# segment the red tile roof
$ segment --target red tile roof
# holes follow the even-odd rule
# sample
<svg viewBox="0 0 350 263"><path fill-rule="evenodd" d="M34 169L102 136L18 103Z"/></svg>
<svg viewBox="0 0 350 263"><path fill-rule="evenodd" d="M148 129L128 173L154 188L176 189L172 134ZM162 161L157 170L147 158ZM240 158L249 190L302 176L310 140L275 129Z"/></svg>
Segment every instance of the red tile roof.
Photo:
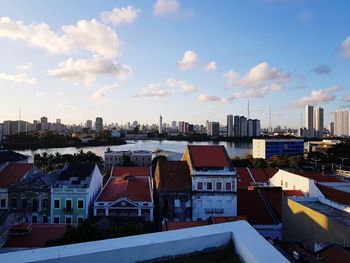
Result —
<svg viewBox="0 0 350 263"><path fill-rule="evenodd" d="M104 202L112 202L124 197L132 201L139 202L152 202L150 183L149 178L139 177L141 176L134 176L125 176L123 177L119 176L110 178L100 194L97 199L97 201Z"/></svg>
<svg viewBox="0 0 350 263"><path fill-rule="evenodd" d="M264 169L262 168L249 168L250 171L256 182L268 182L269 180L269 178L264 171Z"/></svg>
<svg viewBox="0 0 350 263"><path fill-rule="evenodd" d="M274 187L264 188L254 188L254 190L238 189L237 198L237 212L238 216L243 216L247 217L248 222L253 225L271 225L279 222L276 222L266 206L264 200L271 207L272 211L277 219L280 220L281 214L282 190Z"/></svg>
<svg viewBox="0 0 350 263"><path fill-rule="evenodd" d="M28 171L29 171L33 168L33 164L27 164L11 163L13 164L8 164L0 173L0 188L5 188L13 185L17 185Z"/></svg>
<svg viewBox="0 0 350 263"><path fill-rule="evenodd" d="M316 185L320 190L324 196L328 199L336 202L341 204L345 204L349 205L350 203L350 193L339 190L332 187L321 184L316 184Z"/></svg>
<svg viewBox="0 0 350 263"><path fill-rule="evenodd" d="M150 167L113 167L112 170L112 176L126 176L130 175L135 176L139 176L150 177Z"/></svg>
<svg viewBox="0 0 350 263"><path fill-rule="evenodd" d="M248 174L247 168L237 168L238 181L238 185L237 188L240 189L247 189L251 182L253 182L253 180L249 173Z"/></svg>
<svg viewBox="0 0 350 263"><path fill-rule="evenodd" d="M267 176L267 177L272 178L278 171L278 169L270 167L268 168L263 168L264 171Z"/></svg>
<svg viewBox="0 0 350 263"><path fill-rule="evenodd" d="M231 222L242 220L247 220L246 216L233 216L229 217L211 217L207 220L212 224L218 224L222 223Z"/></svg>
<svg viewBox="0 0 350 263"><path fill-rule="evenodd" d="M292 173L308 178L316 181L317 182L342 182L342 181L332 176L324 175L320 173L314 172L307 172L297 171L293 171Z"/></svg>
<svg viewBox="0 0 350 263"><path fill-rule="evenodd" d="M187 145L188 149L191 160L192 166L195 168L224 168L222 167L232 168L232 165L224 146L218 145L211 146L207 145Z"/></svg>
<svg viewBox="0 0 350 263"><path fill-rule="evenodd" d="M301 190L285 190L283 191L285 196L289 196L294 197L292 196L299 197L304 197L304 195Z"/></svg>
<svg viewBox="0 0 350 263"><path fill-rule="evenodd" d="M154 176L157 190L164 192L191 192L192 188L192 182L190 172L188 165L186 161L173 161L159 160L157 164L156 170Z"/></svg>
<svg viewBox="0 0 350 263"><path fill-rule="evenodd" d="M15 226L11 229L11 233L8 238L4 246L5 247L31 248L35 248L44 247L46 242L50 240L54 240L60 238L66 231L66 225L58 224L22 224Z"/></svg>
<svg viewBox="0 0 350 263"><path fill-rule="evenodd" d="M165 227L163 224L163 231L167 231L181 229L194 227L208 225L208 222L206 221L196 221L182 222L178 222L170 221L165 223Z"/></svg>

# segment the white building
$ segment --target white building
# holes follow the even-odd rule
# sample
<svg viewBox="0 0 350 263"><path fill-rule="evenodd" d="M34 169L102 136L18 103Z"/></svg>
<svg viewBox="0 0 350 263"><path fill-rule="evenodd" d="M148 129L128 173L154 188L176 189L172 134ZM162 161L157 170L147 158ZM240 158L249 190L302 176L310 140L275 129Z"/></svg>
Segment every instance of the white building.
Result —
<svg viewBox="0 0 350 263"><path fill-rule="evenodd" d="M97 117L95 123L95 129L97 133L99 133L103 131L103 119L101 117Z"/></svg>
<svg viewBox="0 0 350 263"><path fill-rule="evenodd" d="M276 186L281 186L285 190L301 190L305 196L316 197L320 197L318 196L324 197L322 193L316 185L317 182L337 182L341 181L334 177L323 175L319 173L313 172L288 172L280 169L271 179L270 177L270 183Z"/></svg>
<svg viewBox="0 0 350 263"><path fill-rule="evenodd" d="M126 161L130 161L130 162L133 166L148 167L151 165L152 161L152 152L150 151L141 150L131 151L112 151L108 148L104 155L104 169L105 171L109 171L115 166L125 166L124 162Z"/></svg>
<svg viewBox="0 0 350 263"><path fill-rule="evenodd" d="M183 155L182 160L184 160L188 163L192 180L192 190L193 194L192 201L192 221L205 220L211 216L237 216L237 174L235 169L233 168L224 146L210 146L188 145Z"/></svg>
<svg viewBox="0 0 350 263"><path fill-rule="evenodd" d="M312 138L314 137L314 119L313 106L307 105L305 107L305 124L306 132L305 137Z"/></svg>
<svg viewBox="0 0 350 263"><path fill-rule="evenodd" d="M350 110L346 109L347 110L339 110L334 113L334 135L337 136L350 136Z"/></svg>
<svg viewBox="0 0 350 263"><path fill-rule="evenodd" d="M232 137L234 135L233 122L233 115L227 115L227 135L228 137Z"/></svg>
<svg viewBox="0 0 350 263"><path fill-rule="evenodd" d="M272 156L276 155L279 156L303 155L304 151L304 141L296 139L253 139L253 158L257 158L268 159Z"/></svg>
<svg viewBox="0 0 350 263"><path fill-rule="evenodd" d="M160 134L163 133L163 122L162 117L160 114L159 123L159 132Z"/></svg>

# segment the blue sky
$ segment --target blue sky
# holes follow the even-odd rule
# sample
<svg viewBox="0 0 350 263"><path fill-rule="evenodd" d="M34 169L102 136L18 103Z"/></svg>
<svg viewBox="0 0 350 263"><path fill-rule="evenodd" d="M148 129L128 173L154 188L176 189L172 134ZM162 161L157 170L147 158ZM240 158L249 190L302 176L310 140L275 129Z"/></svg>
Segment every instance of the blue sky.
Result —
<svg viewBox="0 0 350 263"><path fill-rule="evenodd" d="M324 107L326 124L333 120L332 113L341 107L350 107L350 81L349 77L350 61L350 2L343 0L335 4L329 1L273 0L235 1L183 0L164 0L114 1L110 0L82 1L13 1L1 1L0 18L0 87L1 93L0 120L17 119L20 105L22 110L22 119L31 121L45 115L52 121L60 117L64 123L81 123L101 115L107 123L116 122L123 124L128 121L138 120L142 123L157 123L160 112L165 122L184 120L200 124L208 120L215 120L225 124L226 114L247 115L247 100L250 99L250 117L261 119L263 128L268 126L269 106L272 111L272 124L298 128L300 124L300 115L305 104Z"/></svg>

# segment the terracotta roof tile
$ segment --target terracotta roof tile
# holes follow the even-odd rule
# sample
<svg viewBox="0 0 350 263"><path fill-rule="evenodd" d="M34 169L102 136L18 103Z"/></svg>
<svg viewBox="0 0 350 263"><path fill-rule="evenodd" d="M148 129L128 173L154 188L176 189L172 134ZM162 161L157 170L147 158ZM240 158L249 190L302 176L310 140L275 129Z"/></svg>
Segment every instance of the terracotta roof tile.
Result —
<svg viewBox="0 0 350 263"><path fill-rule="evenodd" d="M247 220L247 217L245 216L233 216L229 217L211 217L207 220L211 223L214 224L218 224L222 223L231 222L242 220Z"/></svg>
<svg viewBox="0 0 350 263"><path fill-rule="evenodd" d="M9 187L15 185L17 185L28 171L30 171L33 167L33 165L31 164L9 163L0 173L0 188L4 188Z"/></svg>
<svg viewBox="0 0 350 263"><path fill-rule="evenodd" d="M269 180L269 178L264 171L264 169L262 168L249 168L250 171L256 182L268 182Z"/></svg>
<svg viewBox="0 0 350 263"><path fill-rule="evenodd" d="M5 247L31 248L35 248L44 247L46 242L50 240L54 240L60 238L66 231L66 225L58 224L21 224L14 227L11 232L14 234L10 234L4 246Z"/></svg>
<svg viewBox="0 0 350 263"><path fill-rule="evenodd" d="M247 168L237 168L237 172L238 178L237 177L238 183L237 189L247 189L251 182L253 182L253 180L249 174L247 170Z"/></svg>
<svg viewBox="0 0 350 263"><path fill-rule="evenodd" d="M268 168L263 168L263 170L267 176L267 177L272 178L278 171L278 169L270 167Z"/></svg>
<svg viewBox="0 0 350 263"><path fill-rule="evenodd" d="M341 204L345 204L349 205L350 203L350 194L349 192L345 192L322 184L316 184L316 185L320 190L324 196L328 199L336 202Z"/></svg>
<svg viewBox="0 0 350 263"><path fill-rule="evenodd" d="M150 177L150 167L113 167L112 170L112 176L126 176L130 175L135 176L141 176Z"/></svg>
<svg viewBox="0 0 350 263"><path fill-rule="evenodd" d="M299 197L304 197L304 195L301 190L285 190L283 191L285 196L289 196L294 197L292 196Z"/></svg>
<svg viewBox="0 0 350 263"><path fill-rule="evenodd" d="M342 182L342 181L332 176L324 175L320 173L314 172L309 172L297 171L293 171L292 173L308 178L316 181L317 182Z"/></svg>
<svg viewBox="0 0 350 263"><path fill-rule="evenodd" d="M170 222L166 222L166 226L165 227L167 231L181 229L194 227L208 225L208 222L206 221L198 221L182 222L178 222L168 221Z"/></svg>
<svg viewBox="0 0 350 263"><path fill-rule="evenodd" d="M116 176L111 177L106 184L97 199L97 201L103 202L114 201L124 197L129 199L133 201L142 202L151 202L152 200L150 185L150 168L138 167L121 167L124 169L114 169ZM144 168L142 169L135 169L137 168Z"/></svg>
<svg viewBox="0 0 350 263"><path fill-rule="evenodd" d="M190 172L188 165L186 161L173 161L159 160L157 164L155 175L156 186L160 191L169 192L191 192L192 188L192 184Z"/></svg>
<svg viewBox="0 0 350 263"><path fill-rule="evenodd" d="M221 145L214 145L216 146L208 145L187 145L193 167L196 168L221 168L226 167L232 169L232 165L227 153L225 147Z"/></svg>

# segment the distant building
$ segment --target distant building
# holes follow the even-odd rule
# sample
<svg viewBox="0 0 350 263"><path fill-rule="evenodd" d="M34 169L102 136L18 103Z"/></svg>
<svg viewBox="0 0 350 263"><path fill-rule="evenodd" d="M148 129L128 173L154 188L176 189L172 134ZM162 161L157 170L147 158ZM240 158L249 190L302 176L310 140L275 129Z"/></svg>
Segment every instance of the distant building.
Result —
<svg viewBox="0 0 350 263"><path fill-rule="evenodd" d="M314 114L313 118L314 122L314 128L315 132L314 137L319 138L323 138L324 122L324 109L320 107L314 109Z"/></svg>
<svg viewBox="0 0 350 263"><path fill-rule="evenodd" d="M140 217L147 221L153 221L153 199L151 183L151 169L148 167L113 167L110 178L109 179L94 203L94 215L97 216L126 217Z"/></svg>
<svg viewBox="0 0 350 263"><path fill-rule="evenodd" d="M110 151L109 149L105 152L104 157L104 170L108 172L111 171L112 167L117 166L125 166L129 165L143 167L150 167L150 166L152 162L152 152L150 151L141 150L131 151Z"/></svg>
<svg viewBox="0 0 350 263"><path fill-rule="evenodd" d="M281 156L304 155L304 141L296 139L253 139L253 158L259 158L268 159L274 155Z"/></svg>
<svg viewBox="0 0 350 263"><path fill-rule="evenodd" d="M227 135L228 137L232 137L234 134L234 130L233 115L227 115Z"/></svg>
<svg viewBox="0 0 350 263"><path fill-rule="evenodd" d="M87 120L85 126L86 128L91 130L93 128L93 124L92 120Z"/></svg>
<svg viewBox="0 0 350 263"><path fill-rule="evenodd" d="M329 129L330 135L333 136L335 131L334 126L334 122L330 122Z"/></svg>
<svg viewBox="0 0 350 263"><path fill-rule="evenodd" d="M160 114L159 121L159 134L163 133L163 122L162 117Z"/></svg>
<svg viewBox="0 0 350 263"><path fill-rule="evenodd" d="M156 167L154 178L155 185L154 186L157 198L159 211L159 216L158 221L161 222L164 220L177 221L188 221L192 220L192 199L191 195L192 185L190 171L186 161L173 161L159 160Z"/></svg>
<svg viewBox="0 0 350 263"><path fill-rule="evenodd" d="M103 119L101 117L97 117L95 123L95 130L97 133L101 133L103 130Z"/></svg>
<svg viewBox="0 0 350 263"><path fill-rule="evenodd" d="M248 136L247 129L247 118L243 116L240 116L239 123L240 130L239 137L246 137Z"/></svg>
<svg viewBox="0 0 350 263"><path fill-rule="evenodd" d="M41 130L45 131L50 129L49 128L48 118L44 116L42 118L41 116L40 122L41 126Z"/></svg>
<svg viewBox="0 0 350 263"><path fill-rule="evenodd" d="M237 174L231 163L224 146L210 146L188 145L183 155L182 160L186 161L189 167L192 180L192 221L205 220L211 216L237 216Z"/></svg>
<svg viewBox="0 0 350 263"><path fill-rule="evenodd" d="M334 135L337 136L350 136L350 110L346 109L342 110L339 110L334 113Z"/></svg>
<svg viewBox="0 0 350 263"><path fill-rule="evenodd" d="M235 117L234 115L234 135L235 137L239 137L241 136L240 133L240 116L236 115Z"/></svg>
<svg viewBox="0 0 350 263"><path fill-rule="evenodd" d="M305 107L305 121L306 133L304 136L308 138L313 138L314 136L314 110L313 106L307 105Z"/></svg>
<svg viewBox="0 0 350 263"><path fill-rule="evenodd" d="M217 137L220 136L220 123L218 122L210 122L209 127L209 131L208 135L213 137Z"/></svg>
<svg viewBox="0 0 350 263"><path fill-rule="evenodd" d="M90 216L90 212L94 201L97 195L100 191L102 187L102 182L103 178L96 163L71 163L73 164L68 164L59 172L58 177L51 191L51 223L76 224L81 222Z"/></svg>

